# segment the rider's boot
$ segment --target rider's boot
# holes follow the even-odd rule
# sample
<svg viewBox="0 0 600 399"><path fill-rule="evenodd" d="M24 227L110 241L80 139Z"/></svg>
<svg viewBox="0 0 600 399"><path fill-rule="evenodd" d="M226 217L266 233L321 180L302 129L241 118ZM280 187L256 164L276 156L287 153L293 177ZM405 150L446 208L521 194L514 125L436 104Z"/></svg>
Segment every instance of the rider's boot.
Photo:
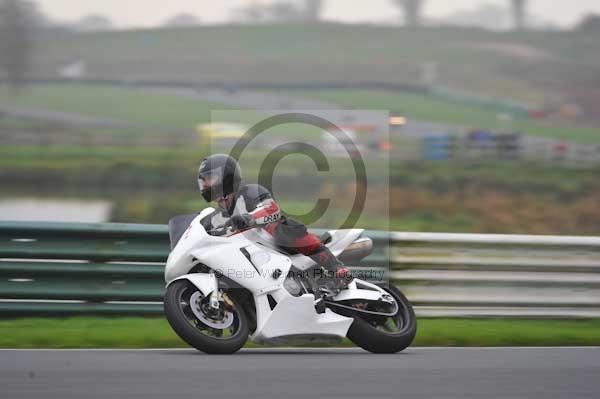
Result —
<svg viewBox="0 0 600 399"><path fill-rule="evenodd" d="M353 279L351 272L344 264L335 257L327 247L322 245L317 251L309 257L313 260L325 270L325 274L326 280L332 282L335 289L344 289Z"/></svg>

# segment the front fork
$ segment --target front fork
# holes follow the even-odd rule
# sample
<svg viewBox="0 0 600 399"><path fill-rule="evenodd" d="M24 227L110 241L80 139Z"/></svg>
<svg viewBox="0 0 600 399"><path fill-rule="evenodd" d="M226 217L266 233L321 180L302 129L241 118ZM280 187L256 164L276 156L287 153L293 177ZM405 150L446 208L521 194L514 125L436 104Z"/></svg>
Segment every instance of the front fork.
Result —
<svg viewBox="0 0 600 399"><path fill-rule="evenodd" d="M222 299L222 294L218 287L218 283L214 283L216 287L209 296L209 306L213 309L218 310L220 306L219 304ZM213 270L210 270L209 275L212 279L216 282L216 277Z"/></svg>

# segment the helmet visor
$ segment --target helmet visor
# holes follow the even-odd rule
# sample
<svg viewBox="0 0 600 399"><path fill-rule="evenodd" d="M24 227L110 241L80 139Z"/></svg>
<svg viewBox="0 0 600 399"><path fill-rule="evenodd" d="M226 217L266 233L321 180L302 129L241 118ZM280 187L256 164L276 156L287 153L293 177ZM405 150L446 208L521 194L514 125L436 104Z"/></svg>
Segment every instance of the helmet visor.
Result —
<svg viewBox="0 0 600 399"><path fill-rule="evenodd" d="M223 181L223 174L224 170L223 167L219 167L206 171L200 172L198 176L198 185L200 190L203 191L209 189L213 189L222 187Z"/></svg>

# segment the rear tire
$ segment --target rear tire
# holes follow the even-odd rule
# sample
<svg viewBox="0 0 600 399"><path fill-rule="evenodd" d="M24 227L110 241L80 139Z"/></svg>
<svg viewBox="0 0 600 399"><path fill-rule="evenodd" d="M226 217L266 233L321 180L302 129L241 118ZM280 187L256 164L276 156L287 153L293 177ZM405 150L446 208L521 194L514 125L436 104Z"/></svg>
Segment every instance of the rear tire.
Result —
<svg viewBox="0 0 600 399"><path fill-rule="evenodd" d="M402 312L404 323L400 331L393 333L387 333L376 328L366 320L357 316L354 317L354 321L349 330L347 335L350 340L358 346L372 353L395 353L403 350L409 346L413 341L417 331L417 320L412 306L406 297L393 285L380 286L395 298L399 306L398 312Z"/></svg>
<svg viewBox="0 0 600 399"><path fill-rule="evenodd" d="M186 315L181 305L181 301L182 295L188 290L199 291L193 284L186 280L181 280L174 282L168 286L164 299L164 309L166 317L173 330L187 343L193 347L203 352L211 354L229 354L237 352L246 343L249 332L249 325L247 317L242 307L236 299L232 296L228 296L234 304L238 327L236 331L232 336L225 338L218 338L209 336L204 334L197 328L190 324L189 315Z"/></svg>

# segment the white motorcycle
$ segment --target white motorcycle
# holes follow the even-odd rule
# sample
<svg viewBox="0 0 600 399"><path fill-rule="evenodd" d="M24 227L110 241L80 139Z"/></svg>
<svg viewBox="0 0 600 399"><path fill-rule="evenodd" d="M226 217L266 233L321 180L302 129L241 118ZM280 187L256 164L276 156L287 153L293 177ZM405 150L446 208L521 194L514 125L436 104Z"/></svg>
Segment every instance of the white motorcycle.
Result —
<svg viewBox="0 0 600 399"><path fill-rule="evenodd" d="M168 258L165 271L167 286L164 301L165 314L173 330L187 343L203 352L222 354L237 352L250 339L259 344L274 344L308 342L339 342L346 336L358 346L375 353L394 353L409 347L416 333L417 323L411 304L397 288L391 285L376 285L356 278L344 289L334 289L321 281L320 268L308 256L287 254L276 247L271 236L259 228L235 234L227 224L207 232L200 221L215 210L209 207L197 216L181 216L173 218L169 224L172 250ZM321 238L331 252L345 262L357 261L372 253L372 240L361 237L363 229L331 231Z"/></svg>

